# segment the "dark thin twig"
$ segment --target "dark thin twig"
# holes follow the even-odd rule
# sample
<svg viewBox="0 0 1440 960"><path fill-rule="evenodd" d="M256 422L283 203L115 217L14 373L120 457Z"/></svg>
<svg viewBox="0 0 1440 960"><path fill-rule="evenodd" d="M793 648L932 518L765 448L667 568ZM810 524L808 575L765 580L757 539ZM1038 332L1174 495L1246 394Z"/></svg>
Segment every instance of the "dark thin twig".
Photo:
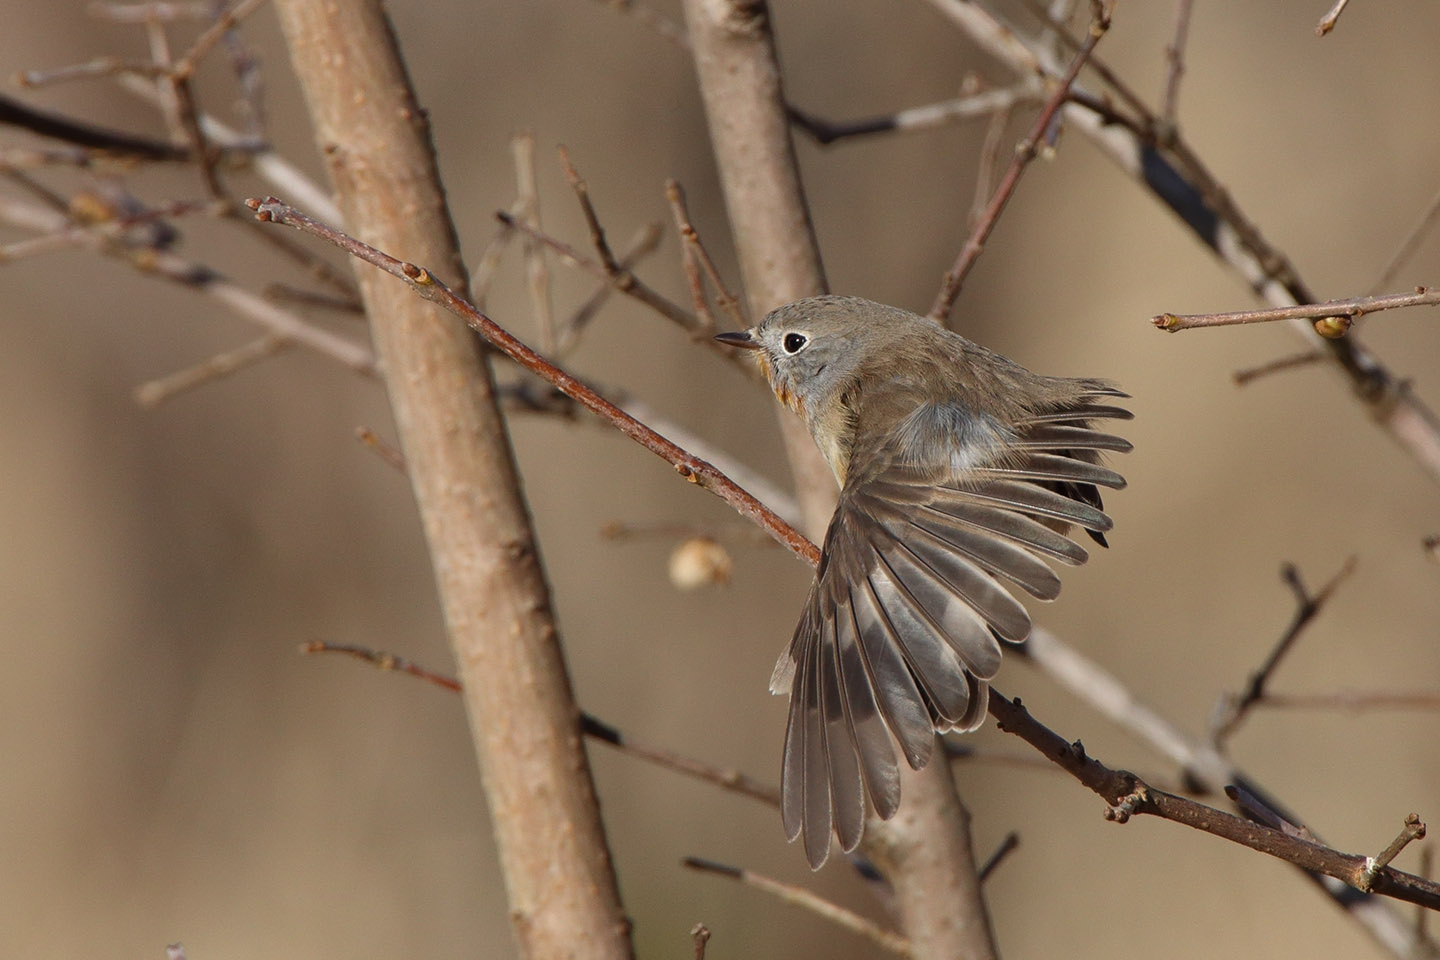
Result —
<svg viewBox="0 0 1440 960"><path fill-rule="evenodd" d="M991 688L989 711L1001 730L1021 737L1110 804L1106 817L1121 823L1136 815L1154 815L1209 833L1293 864L1311 872L1331 877L1355 887L1369 858L1344 853L1200 803L1152 787L1130 772L1114 770L1087 755L1079 742L1070 743L1032 717L1017 700L1013 702ZM1396 899L1440 910L1440 884L1387 867L1375 874L1370 890Z"/></svg>
<svg viewBox="0 0 1440 960"><path fill-rule="evenodd" d="M932 129L955 122L1007 113L1019 106L1043 102L1039 83L1023 82L1013 87L987 90L925 105L902 109L896 112L848 121L831 121L792 105L787 105L787 114L794 125L822 146L846 139L889 132L910 133Z"/></svg>
<svg viewBox="0 0 1440 960"><path fill-rule="evenodd" d="M1422 241L1440 219L1440 192L1437 192L1430 202L1426 210L1382 270L1376 282L1367 293L1372 296L1393 283L1400 270L1411 258Z"/></svg>
<svg viewBox="0 0 1440 960"><path fill-rule="evenodd" d="M691 869L730 878L770 894L788 904L805 909L863 938L887 951L903 956L909 956L910 946L908 939L899 934L882 929L870 920L820 897L811 891L744 869L697 857L685 857L681 864Z"/></svg>
<svg viewBox="0 0 1440 960"><path fill-rule="evenodd" d="M1218 746L1231 736L1254 705L1266 698L1266 686L1282 660L1291 649L1307 625L1317 616L1340 585L1353 573L1356 566L1356 558L1352 555L1334 576L1316 594L1311 595L1304 584L1297 567L1287 563L1282 569L1282 578L1296 596L1296 610L1290 625L1275 645L1260 668L1250 676L1243 693L1239 695L1227 694L1218 703L1211 726L1213 742Z"/></svg>
<svg viewBox="0 0 1440 960"><path fill-rule="evenodd" d="M1326 358L1325 354L1312 350L1308 350L1283 357L1252 367L1237 371L1231 376L1236 386L1245 386L1262 377L1285 370L1313 364Z"/></svg>
<svg viewBox="0 0 1440 960"><path fill-rule="evenodd" d="M1039 144L1068 95L1071 86L1110 24L1108 13L1101 3L1095 1L1092 5L1095 12L1088 37L1017 151L982 218L961 250L952 268L945 276L929 313L929 317L943 324L947 322L966 277L983 250L985 243L1017 186L1023 171L1036 156Z"/></svg>
<svg viewBox="0 0 1440 960"><path fill-rule="evenodd" d="M115 155L133 156L139 159L159 161L181 161L189 158L190 152L185 147L100 127L36 109L0 93L0 123L18 127L49 138Z"/></svg>
<svg viewBox="0 0 1440 960"><path fill-rule="evenodd" d="M991 876L996 869L1020 844L1019 835L1016 831L1010 831L1004 838L1001 843L980 868L977 872L978 879L982 884Z"/></svg>
<svg viewBox="0 0 1440 960"><path fill-rule="evenodd" d="M777 788L733 770L725 770L675 752L638 741L611 725L583 711L580 718L581 731L587 736L615 747L623 752L650 763L752 798L773 807L779 807L779 792ZM462 688L460 681L390 653L352 644L337 644L316 640L300 646L301 653L339 653L357 658L384 670L399 672L425 681L451 692L460 692Z"/></svg>

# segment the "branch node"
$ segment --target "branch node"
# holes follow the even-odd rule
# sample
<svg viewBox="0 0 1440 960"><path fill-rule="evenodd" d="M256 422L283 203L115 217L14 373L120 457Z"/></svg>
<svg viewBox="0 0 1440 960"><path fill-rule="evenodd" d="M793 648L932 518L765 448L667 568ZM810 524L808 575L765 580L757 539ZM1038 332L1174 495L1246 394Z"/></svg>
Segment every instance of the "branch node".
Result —
<svg viewBox="0 0 1440 960"><path fill-rule="evenodd" d="M1149 788L1137 779L1133 790L1119 800L1119 802L1107 808L1104 819L1121 824L1127 823L1131 816L1150 801Z"/></svg>
<svg viewBox="0 0 1440 960"><path fill-rule="evenodd" d="M1408 844L1425 836L1426 827L1417 814L1411 813L1406 817L1401 831L1391 843L1376 857L1366 857L1363 866L1352 881L1352 885L1363 891L1368 892L1372 889L1386 867Z"/></svg>

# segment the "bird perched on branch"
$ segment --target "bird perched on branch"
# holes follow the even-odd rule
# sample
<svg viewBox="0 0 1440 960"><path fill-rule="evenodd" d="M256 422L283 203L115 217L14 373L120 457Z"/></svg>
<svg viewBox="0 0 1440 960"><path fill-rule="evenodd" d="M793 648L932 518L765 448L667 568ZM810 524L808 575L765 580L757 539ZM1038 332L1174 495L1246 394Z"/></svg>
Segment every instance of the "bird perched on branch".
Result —
<svg viewBox="0 0 1440 960"><path fill-rule="evenodd" d="M1002 641L1023 642L1032 625L1013 588L1045 601L1057 597L1061 581L1045 560L1079 565L1089 554L1066 533L1077 526L1103 547L1112 522L1103 510L1099 487L1121 489L1126 481L1100 462L1102 453L1130 451L1128 441L1093 428L1094 421L1132 417L1113 401L1128 396L1103 380L1041 376L916 314L856 297L824 296L786 303L749 330L718 335L718 341L754 352L779 401L801 415L842 487L817 573L792 641L775 668L770 690L791 695L782 769L782 816L789 840L802 836L809 864L817 870L827 859L832 828L847 853L862 839L866 793L878 817L892 817L900 802L899 769L891 738L914 770L930 761L936 732L975 730L984 721L990 680L1000 668Z"/></svg>

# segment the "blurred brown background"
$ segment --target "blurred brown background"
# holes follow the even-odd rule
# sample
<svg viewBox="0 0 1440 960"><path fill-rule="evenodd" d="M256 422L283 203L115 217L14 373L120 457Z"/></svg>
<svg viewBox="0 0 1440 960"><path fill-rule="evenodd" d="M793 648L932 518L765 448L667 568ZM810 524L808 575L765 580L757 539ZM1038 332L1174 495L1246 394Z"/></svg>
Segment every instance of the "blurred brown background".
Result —
<svg viewBox="0 0 1440 960"><path fill-rule="evenodd" d="M298 657L297 644L316 638L380 647L449 670L428 564L407 483L352 440L358 424L391 435L382 389L299 350L143 413L131 389L253 336L213 301L71 251L0 268L0 758L0 956L156 957L175 939L197 960L279 957L507 957L514 953L464 716L455 697L348 661ZM1248 308L1249 291L1074 131L1053 161L1034 165L959 302L961 331L1045 373L1110 376L1135 394L1128 490L1112 497L1113 549L1068 577L1065 596L1036 617L1191 730L1201 730L1220 690L1237 688L1291 619L1293 601L1276 574L1291 559L1316 587L1356 553L1360 567L1280 671L1277 692L1440 686L1437 577L1419 542L1439 529L1435 483L1369 422L1340 375L1317 365L1236 389L1231 372L1295 350L1299 341L1278 325L1162 335L1145 322L1154 313ZM1326 4L1228 2L1196 4L1180 102L1183 130L1242 205L1323 297L1363 294L1440 184L1440 8L1423 0L1357 3L1323 41L1311 32ZM777 548L738 546L732 585L683 595L666 582L667 541L605 542L605 523L698 523L733 531L740 521L646 452L595 425L519 418L512 427L581 703L632 734L774 779L785 708L764 686L802 600L809 572ZM680 178L711 249L735 278L690 63L639 23L588 0L504 4L406 1L391 7L422 100L431 112L448 189L472 263L515 193L508 138L532 129L540 148L543 215L550 230L583 245L584 228L549 149L568 145L616 241L666 213L663 178ZM982 851L1017 829L1022 844L987 887L1005 956L1381 956L1364 934L1287 866L1166 822L1105 823L1100 800L1059 774L974 764L958 771ZM871 947L753 891L680 868L682 855L702 855L798 881L878 918L884 911L842 862L812 877L772 811L594 746L591 752L622 885L643 956L686 956L695 921L712 928L711 956L870 956ZM923 311L965 234L982 124L799 150L832 287ZM1440 721L1432 714L1259 712L1234 741L1235 758L1340 849L1377 852L1411 811L1440 818ZM823 116L856 117L953 96L971 70L999 85L1010 80L922 3L776 3L774 12L792 100ZM615 300L568 362L579 373L625 388L779 481L785 475L769 396L638 306ZM145 51L140 31L89 20L82 5L11 1L0 43L4 73ZM997 685L1110 764L1169 776L1167 765L1022 664L1010 663ZM1122 4L1099 53L1153 103L1163 85L1172 3ZM1362 336L1433 405L1440 404L1440 336L1433 313L1409 310L1366 320ZM275 144L317 177L321 173L272 13L262 8L244 31L263 61ZM154 112L103 80L23 93L29 103L160 135ZM248 281L298 277L253 240L191 218L183 251ZM515 251L490 303L497 320L534 337ZM193 172L139 175L136 189L152 201L200 196ZM641 273L676 299L684 299L673 235ZM201 103L225 117L234 93L221 58L202 74ZM1394 287L1435 281L1440 237L1431 237ZM560 313L590 292L590 281L552 262ZM1020 755L1026 748L987 726L977 745ZM272 190L241 176L240 194Z"/></svg>

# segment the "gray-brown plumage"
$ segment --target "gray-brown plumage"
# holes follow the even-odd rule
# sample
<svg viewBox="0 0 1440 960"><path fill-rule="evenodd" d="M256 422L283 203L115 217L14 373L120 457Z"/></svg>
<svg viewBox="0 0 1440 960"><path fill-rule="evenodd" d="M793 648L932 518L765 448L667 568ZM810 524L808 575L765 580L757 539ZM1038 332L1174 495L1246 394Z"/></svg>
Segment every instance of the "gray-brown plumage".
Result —
<svg viewBox="0 0 1440 960"><path fill-rule="evenodd" d="M1129 442L1092 428L1092 421L1132 416L1111 401L1127 396L1104 381L1040 376L915 314L858 298L827 296L787 303L748 331L719 335L723 342L755 350L778 398L802 415L842 487L817 574L791 644L776 666L770 689L791 694L782 773L782 815L789 840L802 835L809 864L816 869L826 860L832 828L846 852L862 838L866 793L880 818L893 816L901 798L893 737L910 766L919 770L931 758L935 732L973 730L983 722L990 680L1001 663L1001 642L1025 639L1031 623L1013 588L1045 601L1057 597L1061 582L1045 560L1083 564L1088 552L1064 533L1077 525L1102 545L1112 522L1103 512L1099 487L1122 488L1124 478L1099 463L1103 452L1127 452Z"/></svg>

